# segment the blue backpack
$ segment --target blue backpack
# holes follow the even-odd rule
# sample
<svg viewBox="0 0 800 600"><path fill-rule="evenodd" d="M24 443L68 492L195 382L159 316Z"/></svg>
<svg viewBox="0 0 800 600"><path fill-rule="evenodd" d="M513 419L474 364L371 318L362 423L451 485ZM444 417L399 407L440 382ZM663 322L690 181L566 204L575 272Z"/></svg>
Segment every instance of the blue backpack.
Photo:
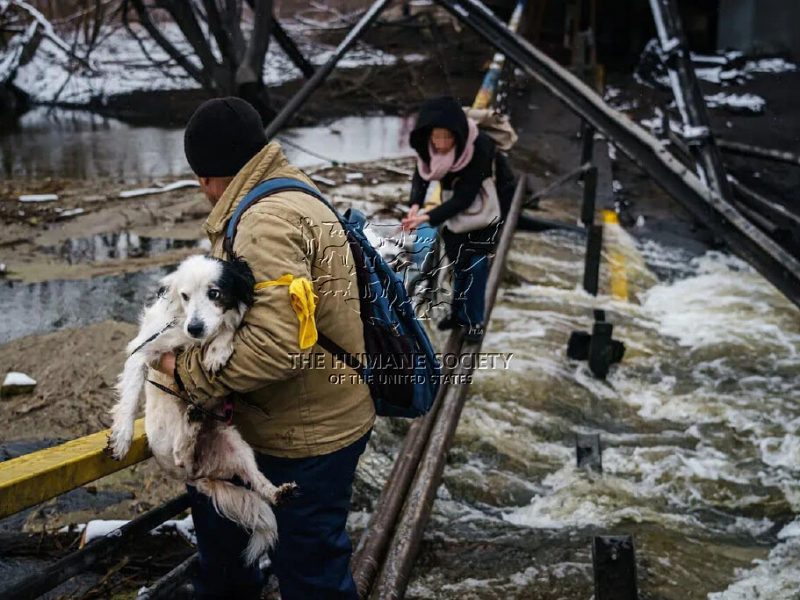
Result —
<svg viewBox="0 0 800 600"><path fill-rule="evenodd" d="M322 333L318 331L318 343L335 357L358 372L369 387L378 415L413 418L426 414L433 404L441 379L441 367L426 332L417 319L401 279L386 263L364 235L366 217L358 210L350 209L342 217L330 203L313 187L301 181L289 178L277 178L264 181L257 185L243 198L226 226L224 249L232 257L233 241L241 215L254 203L270 195L285 191L302 191L320 200L335 214L346 234L355 264L364 333L366 364L362 364L358 359Z"/></svg>

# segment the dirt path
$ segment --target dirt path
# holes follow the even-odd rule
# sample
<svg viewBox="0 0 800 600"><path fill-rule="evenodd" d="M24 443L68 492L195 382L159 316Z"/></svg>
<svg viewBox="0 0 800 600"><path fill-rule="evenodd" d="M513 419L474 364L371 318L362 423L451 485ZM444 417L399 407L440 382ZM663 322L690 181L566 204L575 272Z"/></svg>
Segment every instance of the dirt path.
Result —
<svg viewBox="0 0 800 600"><path fill-rule="evenodd" d="M0 439L7 440L34 438L70 438L89 434L108 427L110 423L107 412L114 402L113 386L124 361L124 348L137 330L135 324L107 321L76 329L67 329L49 334L25 337L0 346L0 372L21 371L33 377L38 383L33 393L5 398L0 401L4 413L11 417L0 424Z"/></svg>

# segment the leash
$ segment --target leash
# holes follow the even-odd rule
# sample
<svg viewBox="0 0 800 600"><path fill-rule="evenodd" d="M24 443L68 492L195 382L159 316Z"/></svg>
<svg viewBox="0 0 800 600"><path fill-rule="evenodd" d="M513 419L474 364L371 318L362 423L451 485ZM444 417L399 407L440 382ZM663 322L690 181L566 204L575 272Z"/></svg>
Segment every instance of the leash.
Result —
<svg viewBox="0 0 800 600"><path fill-rule="evenodd" d="M230 425L233 417L233 409L234 405L232 400L226 399L223 404L223 411L222 415L215 413L204 408L191 398L191 396L185 388L176 371L175 376L176 382L181 390L186 396L181 395L170 388L149 378L147 382L151 384L163 392L179 399L189 405L188 417L190 421L196 421L200 420L204 417L220 421Z"/></svg>
<svg viewBox="0 0 800 600"><path fill-rule="evenodd" d="M140 350L146 345L154 340L161 335L166 331L176 325L178 319L174 319L168 323L160 330L151 336L142 343L130 353L130 357L131 356Z"/></svg>

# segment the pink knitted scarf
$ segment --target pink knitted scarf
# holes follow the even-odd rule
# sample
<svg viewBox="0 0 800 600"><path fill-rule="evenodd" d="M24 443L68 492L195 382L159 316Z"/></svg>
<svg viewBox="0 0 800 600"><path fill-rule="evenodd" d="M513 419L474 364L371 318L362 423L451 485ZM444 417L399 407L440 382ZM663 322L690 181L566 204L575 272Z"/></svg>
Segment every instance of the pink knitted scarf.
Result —
<svg viewBox="0 0 800 600"><path fill-rule="evenodd" d="M478 127L475 121L468 119L468 136L463 150L460 156L456 160L455 153L455 146L447 153L436 153L432 144L429 139L428 148L430 159L430 164L425 163L419 156L417 159L417 165L420 175L424 180L429 181L433 180L440 181L448 172L455 172L459 171L468 165L473 156L474 150L474 143L478 135Z"/></svg>

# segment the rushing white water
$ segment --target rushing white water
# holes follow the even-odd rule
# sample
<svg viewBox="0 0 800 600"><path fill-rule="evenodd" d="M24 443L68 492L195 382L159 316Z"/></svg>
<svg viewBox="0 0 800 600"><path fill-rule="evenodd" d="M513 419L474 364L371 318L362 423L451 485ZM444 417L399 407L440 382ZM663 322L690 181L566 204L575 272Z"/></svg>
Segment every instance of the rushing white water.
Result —
<svg viewBox="0 0 800 600"><path fill-rule="evenodd" d="M614 238L627 264L631 302L590 297L577 287L582 275L582 239L567 233L517 234L508 268L526 282L502 291L482 351L514 354L507 368L477 372L460 425L426 539L429 550L423 552L408 598L589 598L592 591L591 534L631 533L636 541L640 591L659 598L795 599L800 578L800 522L793 522L800 505L800 376L800 313L740 259L714 251L692 259L685 251L665 248L654 242L638 243L622 232ZM569 361L564 353L570 331L591 328L591 309L604 307L619 339L626 343L627 354L604 383L593 378L585 364ZM589 473L575 466L574 435L600 432L603 448L603 474ZM461 563L475 559L471 570Z"/></svg>

